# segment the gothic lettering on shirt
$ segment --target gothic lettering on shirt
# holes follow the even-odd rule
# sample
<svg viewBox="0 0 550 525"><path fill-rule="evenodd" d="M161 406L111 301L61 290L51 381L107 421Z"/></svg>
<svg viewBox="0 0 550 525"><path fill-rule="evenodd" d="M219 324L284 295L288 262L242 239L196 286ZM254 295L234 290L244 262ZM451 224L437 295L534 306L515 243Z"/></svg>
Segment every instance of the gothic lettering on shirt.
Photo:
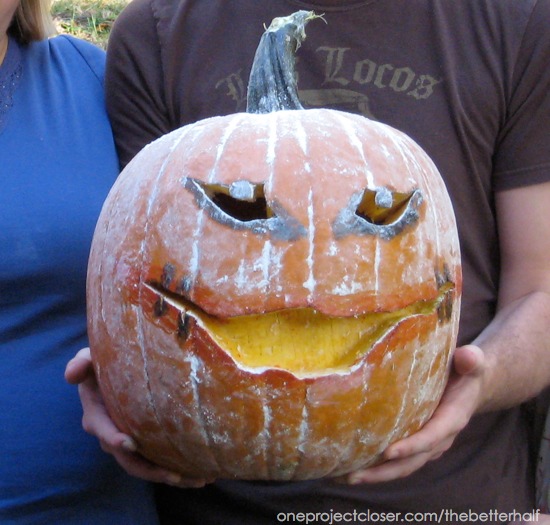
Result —
<svg viewBox="0 0 550 525"><path fill-rule="evenodd" d="M368 90L388 90L398 95L405 95L419 101L428 99L443 80L427 73L420 73L407 66L400 66L390 63L378 62L368 58L353 61L348 59L350 48L321 46L315 52L322 57L324 68L324 77L319 88L299 89L300 98L305 107L335 107L364 115L370 118L375 118L369 104ZM246 80L243 75L243 68L221 79L216 85L216 89L226 89L226 95L235 102L237 112L246 109Z"/></svg>

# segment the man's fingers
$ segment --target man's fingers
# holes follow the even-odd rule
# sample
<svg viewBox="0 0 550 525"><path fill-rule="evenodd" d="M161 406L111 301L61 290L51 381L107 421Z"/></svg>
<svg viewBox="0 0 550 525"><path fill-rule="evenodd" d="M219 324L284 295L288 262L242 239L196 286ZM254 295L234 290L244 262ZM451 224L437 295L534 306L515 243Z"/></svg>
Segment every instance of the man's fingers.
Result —
<svg viewBox="0 0 550 525"><path fill-rule="evenodd" d="M440 454L446 450L454 440L460 431L462 431L469 421L467 414L460 414L443 406L440 411L436 412L433 417L420 431L389 446L383 455L387 460L391 460L408 457L420 454Z"/></svg>
<svg viewBox="0 0 550 525"><path fill-rule="evenodd" d="M456 349L453 359L453 365L456 373L461 376L472 374L480 371L484 362L484 355L482 350L478 346L472 345L465 345Z"/></svg>

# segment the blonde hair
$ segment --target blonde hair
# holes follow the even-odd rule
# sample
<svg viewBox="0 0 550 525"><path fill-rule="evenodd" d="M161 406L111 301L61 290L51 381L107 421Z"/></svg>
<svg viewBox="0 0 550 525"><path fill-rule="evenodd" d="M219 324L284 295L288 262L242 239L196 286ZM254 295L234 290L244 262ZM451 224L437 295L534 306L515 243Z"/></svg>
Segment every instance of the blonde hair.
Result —
<svg viewBox="0 0 550 525"><path fill-rule="evenodd" d="M21 43L26 44L38 40L42 40L55 34L56 32L51 15L51 0L20 0L19 4L9 28L8 32Z"/></svg>

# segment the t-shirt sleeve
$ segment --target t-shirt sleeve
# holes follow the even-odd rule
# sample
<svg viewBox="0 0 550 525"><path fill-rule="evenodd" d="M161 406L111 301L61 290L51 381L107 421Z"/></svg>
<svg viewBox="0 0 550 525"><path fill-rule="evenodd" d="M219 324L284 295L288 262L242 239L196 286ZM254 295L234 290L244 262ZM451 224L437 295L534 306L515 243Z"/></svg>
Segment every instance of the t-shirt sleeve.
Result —
<svg viewBox="0 0 550 525"><path fill-rule="evenodd" d="M146 145L167 132L171 131L164 96L161 49L157 32L157 23L149 0L133 0L121 14L114 25L108 44L106 78L105 82L107 107L111 121L122 168Z"/></svg>
<svg viewBox="0 0 550 525"><path fill-rule="evenodd" d="M495 186L496 190L505 190L527 185L550 181L550 32L547 27L550 16L550 0L540 0L535 6L523 37L514 68L509 94L508 111L505 122L501 129L494 162Z"/></svg>

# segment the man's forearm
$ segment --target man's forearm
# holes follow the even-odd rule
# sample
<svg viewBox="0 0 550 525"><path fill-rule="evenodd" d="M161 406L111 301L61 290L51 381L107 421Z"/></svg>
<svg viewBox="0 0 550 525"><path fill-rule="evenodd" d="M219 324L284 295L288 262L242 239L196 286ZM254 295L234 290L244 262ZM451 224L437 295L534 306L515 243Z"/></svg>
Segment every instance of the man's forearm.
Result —
<svg viewBox="0 0 550 525"><path fill-rule="evenodd" d="M502 308L487 327L473 343L483 349L487 359L482 397L477 411L481 412L506 408L523 402L539 394L545 387L550 386L550 294L543 292L534 292L516 300Z"/></svg>

